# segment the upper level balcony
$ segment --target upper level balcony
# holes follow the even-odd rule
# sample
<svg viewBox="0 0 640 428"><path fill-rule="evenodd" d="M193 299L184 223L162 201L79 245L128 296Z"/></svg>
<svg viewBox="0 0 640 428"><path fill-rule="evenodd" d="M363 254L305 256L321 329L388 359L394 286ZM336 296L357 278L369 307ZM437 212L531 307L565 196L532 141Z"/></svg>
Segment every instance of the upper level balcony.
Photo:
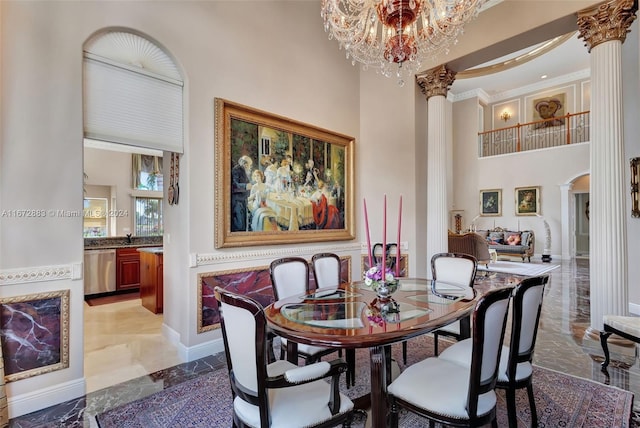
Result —
<svg viewBox="0 0 640 428"><path fill-rule="evenodd" d="M547 148L590 141L590 111L584 112L546 119L494 130L478 133L479 157L486 157Z"/></svg>

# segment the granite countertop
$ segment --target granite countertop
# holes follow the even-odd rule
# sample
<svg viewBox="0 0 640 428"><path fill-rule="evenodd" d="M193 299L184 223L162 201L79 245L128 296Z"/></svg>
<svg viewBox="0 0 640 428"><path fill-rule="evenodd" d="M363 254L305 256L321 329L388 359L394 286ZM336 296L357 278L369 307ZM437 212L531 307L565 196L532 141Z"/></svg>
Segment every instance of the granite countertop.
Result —
<svg viewBox="0 0 640 428"><path fill-rule="evenodd" d="M138 251L141 252L145 252L149 253L162 255L163 253L163 247L159 247L155 246L157 247L142 247L138 248Z"/></svg>
<svg viewBox="0 0 640 428"><path fill-rule="evenodd" d="M96 238L84 238L84 250L98 250L109 249L128 248L151 247L161 247L163 243L163 236L154 236L150 237L118 237Z"/></svg>

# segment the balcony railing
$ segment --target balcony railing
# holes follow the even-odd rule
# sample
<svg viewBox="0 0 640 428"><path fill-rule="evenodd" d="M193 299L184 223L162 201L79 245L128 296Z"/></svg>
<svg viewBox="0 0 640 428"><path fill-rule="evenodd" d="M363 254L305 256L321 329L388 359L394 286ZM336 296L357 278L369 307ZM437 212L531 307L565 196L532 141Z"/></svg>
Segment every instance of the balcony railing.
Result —
<svg viewBox="0 0 640 428"><path fill-rule="evenodd" d="M534 150L590 141L590 111L568 115L513 126L485 132L478 133L479 139L479 157L485 157Z"/></svg>

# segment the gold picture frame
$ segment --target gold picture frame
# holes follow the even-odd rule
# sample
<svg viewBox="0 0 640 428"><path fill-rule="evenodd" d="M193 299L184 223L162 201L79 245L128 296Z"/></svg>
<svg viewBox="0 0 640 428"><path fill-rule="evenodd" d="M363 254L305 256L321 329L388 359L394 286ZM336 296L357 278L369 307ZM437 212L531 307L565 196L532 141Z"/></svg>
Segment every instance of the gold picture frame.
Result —
<svg viewBox="0 0 640 428"><path fill-rule="evenodd" d="M639 190L640 182L640 157L635 157L630 160L631 176L631 215L636 218L640 217L640 207L639 196L640 188Z"/></svg>
<svg viewBox="0 0 640 428"><path fill-rule="evenodd" d="M540 186L532 186L530 187L523 187L515 188L515 211L517 216L531 216L540 214Z"/></svg>
<svg viewBox="0 0 640 428"><path fill-rule="evenodd" d="M5 383L11 382L55 371L69 367L69 290L56 291L11 297L0 298L0 327L2 331L2 347L4 362Z"/></svg>
<svg viewBox="0 0 640 428"><path fill-rule="evenodd" d="M479 211L481 216L502 216L502 189L485 189L480 191L480 209Z"/></svg>
<svg viewBox="0 0 640 428"><path fill-rule="evenodd" d="M215 248L348 240L355 240L354 214L354 138L219 98L215 98Z"/></svg>

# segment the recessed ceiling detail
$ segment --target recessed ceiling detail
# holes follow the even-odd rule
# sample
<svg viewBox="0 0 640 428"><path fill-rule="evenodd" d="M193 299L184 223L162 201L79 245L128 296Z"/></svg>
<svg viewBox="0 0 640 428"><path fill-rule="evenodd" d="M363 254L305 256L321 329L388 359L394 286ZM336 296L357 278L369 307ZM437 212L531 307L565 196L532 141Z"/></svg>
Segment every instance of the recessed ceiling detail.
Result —
<svg viewBox="0 0 640 428"><path fill-rule="evenodd" d="M473 68L456 73L456 79L461 79L478 77L504 71L517 66L524 64L549 52L573 37L577 33L573 32L564 35L556 37L536 47L525 53L498 63L482 67Z"/></svg>

